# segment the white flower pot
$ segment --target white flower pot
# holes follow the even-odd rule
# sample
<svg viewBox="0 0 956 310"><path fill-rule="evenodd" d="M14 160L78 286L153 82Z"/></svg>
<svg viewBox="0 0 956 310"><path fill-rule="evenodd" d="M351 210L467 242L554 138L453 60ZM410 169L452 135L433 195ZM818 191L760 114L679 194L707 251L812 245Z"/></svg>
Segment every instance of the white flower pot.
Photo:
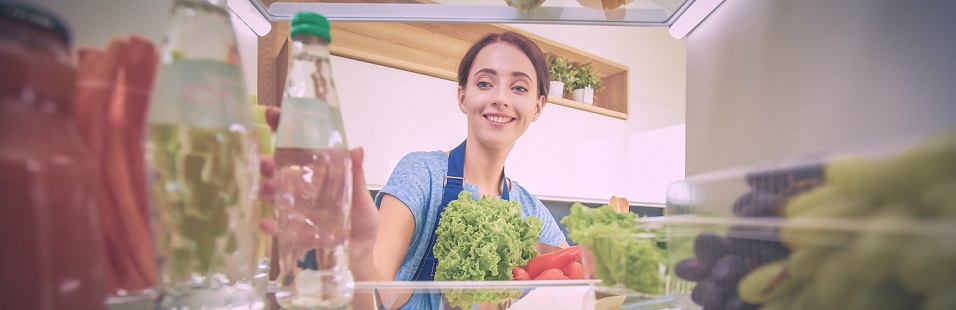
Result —
<svg viewBox="0 0 956 310"><path fill-rule="evenodd" d="M564 83L560 81L556 81L552 80L551 82L550 80L550 86L549 90L548 97L555 98L562 98L563 96Z"/></svg>
<svg viewBox="0 0 956 310"><path fill-rule="evenodd" d="M586 104L593 104L593 100L594 92L593 88L589 87L587 87L580 89L576 89L572 91L572 100Z"/></svg>

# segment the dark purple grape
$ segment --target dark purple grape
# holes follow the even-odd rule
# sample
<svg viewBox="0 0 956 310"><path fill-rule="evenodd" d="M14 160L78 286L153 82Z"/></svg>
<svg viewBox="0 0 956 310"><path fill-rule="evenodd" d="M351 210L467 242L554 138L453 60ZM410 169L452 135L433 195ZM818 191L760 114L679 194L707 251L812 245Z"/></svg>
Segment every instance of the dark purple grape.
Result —
<svg viewBox="0 0 956 310"><path fill-rule="evenodd" d="M704 231L699 234L696 239L694 245L695 256L706 266L711 267L715 264L718 259L728 253L730 250L722 237L718 236L714 231Z"/></svg>
<svg viewBox="0 0 956 310"><path fill-rule="evenodd" d="M707 288L701 292L701 296L700 297L701 301L700 305L706 310L723 310L726 303L726 293L719 289L715 288Z"/></svg>
<svg viewBox="0 0 956 310"><path fill-rule="evenodd" d="M725 309L728 310L753 310L758 309L758 306L747 303L740 299L738 295L735 294L727 297Z"/></svg>
<svg viewBox="0 0 956 310"><path fill-rule="evenodd" d="M678 262L675 266L675 274L682 279L693 281L699 281L709 276L711 273L710 267L704 264L696 258L689 258Z"/></svg>
<svg viewBox="0 0 956 310"><path fill-rule="evenodd" d="M707 308L708 305L714 306L719 304L722 308L723 304L722 300L727 293L717 287L713 280L709 278L699 281L691 293L691 300L698 304ZM714 299L721 300L720 303Z"/></svg>
<svg viewBox="0 0 956 310"><path fill-rule="evenodd" d="M734 214L739 217L779 217L787 201L786 197L766 191L751 191L738 198L734 205L732 210Z"/></svg>
<svg viewBox="0 0 956 310"><path fill-rule="evenodd" d="M745 177L747 183L752 189L781 194L788 196L795 195L815 187L824 182L823 173L824 164L820 163L814 163L785 169L779 169L765 170L748 173Z"/></svg>
<svg viewBox="0 0 956 310"><path fill-rule="evenodd" d="M692 301L697 304L700 305L702 304L701 298L704 293L705 289L706 290L710 288L705 284L706 283L700 282L695 285L695 286L690 295Z"/></svg>
<svg viewBox="0 0 956 310"><path fill-rule="evenodd" d="M738 281L751 269L748 269L744 259L737 255L726 255L718 260L714 267L712 269L712 277L718 286L736 288Z"/></svg>

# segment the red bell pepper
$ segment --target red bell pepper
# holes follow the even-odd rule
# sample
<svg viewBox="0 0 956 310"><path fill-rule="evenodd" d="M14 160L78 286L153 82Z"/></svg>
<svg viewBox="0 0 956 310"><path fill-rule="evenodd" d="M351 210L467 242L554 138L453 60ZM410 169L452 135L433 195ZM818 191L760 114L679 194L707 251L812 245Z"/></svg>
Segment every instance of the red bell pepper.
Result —
<svg viewBox="0 0 956 310"><path fill-rule="evenodd" d="M562 269L574 262L580 259L581 254L578 246L573 246L558 251L542 255L532 258L524 268L528 273L532 279L536 279L543 271L550 269Z"/></svg>

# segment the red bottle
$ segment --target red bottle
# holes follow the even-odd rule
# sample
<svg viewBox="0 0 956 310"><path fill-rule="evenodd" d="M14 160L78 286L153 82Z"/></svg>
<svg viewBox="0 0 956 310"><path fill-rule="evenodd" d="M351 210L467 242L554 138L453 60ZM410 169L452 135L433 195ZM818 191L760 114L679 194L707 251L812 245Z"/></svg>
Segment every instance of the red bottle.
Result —
<svg viewBox="0 0 956 310"><path fill-rule="evenodd" d="M76 72L70 56L70 32L59 18L47 11L21 3L2 2L0 6L0 126L0 267L0 305L6 309L100 309L104 308L105 286L102 243L97 214L98 172L96 163L80 136L71 114L71 108Z"/></svg>

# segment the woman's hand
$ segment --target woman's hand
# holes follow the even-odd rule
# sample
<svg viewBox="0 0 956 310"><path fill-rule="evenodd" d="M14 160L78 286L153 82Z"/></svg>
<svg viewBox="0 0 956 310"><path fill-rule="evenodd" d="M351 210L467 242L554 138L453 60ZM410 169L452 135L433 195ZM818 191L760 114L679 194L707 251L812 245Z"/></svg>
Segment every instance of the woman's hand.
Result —
<svg viewBox="0 0 956 310"><path fill-rule="evenodd" d="M371 258L379 224L379 214L366 184L363 165L364 149L358 148L350 151L352 166L353 187L352 196L350 247L350 264L355 280L361 281L374 279L376 275L368 273L376 270ZM276 182L273 177L277 168L273 156L261 155L260 169L262 176L259 188L259 198L265 200L272 201L276 193ZM268 107L265 112L265 118L270 127L275 131L280 117L280 109L275 107ZM277 235L278 228L275 220L269 219L261 222L260 227L263 231L271 235Z"/></svg>

